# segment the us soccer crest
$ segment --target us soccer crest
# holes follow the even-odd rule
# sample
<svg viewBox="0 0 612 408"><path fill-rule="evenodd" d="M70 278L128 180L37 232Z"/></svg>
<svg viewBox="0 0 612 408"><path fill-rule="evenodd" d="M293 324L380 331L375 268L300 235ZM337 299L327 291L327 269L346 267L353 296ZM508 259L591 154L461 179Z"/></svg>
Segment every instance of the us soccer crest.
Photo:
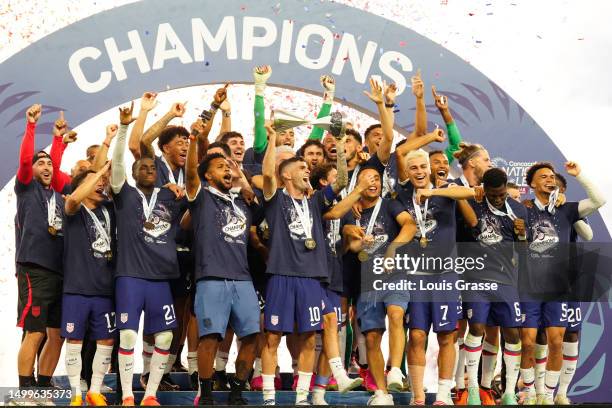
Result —
<svg viewBox="0 0 612 408"><path fill-rule="evenodd" d="M74 323L67 323L66 326L66 330L68 333L72 333L74 330Z"/></svg>
<svg viewBox="0 0 612 408"><path fill-rule="evenodd" d="M126 323L128 320L128 313L121 313L120 317L120 321L123 323Z"/></svg>
<svg viewBox="0 0 612 408"><path fill-rule="evenodd" d="M278 324L279 320L277 315L272 315L271 318L271 324L275 326Z"/></svg>

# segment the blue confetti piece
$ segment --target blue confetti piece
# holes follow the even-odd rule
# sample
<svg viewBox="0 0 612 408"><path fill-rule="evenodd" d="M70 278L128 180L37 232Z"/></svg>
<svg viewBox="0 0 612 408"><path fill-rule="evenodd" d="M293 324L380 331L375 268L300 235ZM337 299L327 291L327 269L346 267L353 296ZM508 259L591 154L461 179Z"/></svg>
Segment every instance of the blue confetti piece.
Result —
<svg viewBox="0 0 612 408"><path fill-rule="evenodd" d="M205 64L205 66L209 66L210 64L210 62L206 61Z"/></svg>

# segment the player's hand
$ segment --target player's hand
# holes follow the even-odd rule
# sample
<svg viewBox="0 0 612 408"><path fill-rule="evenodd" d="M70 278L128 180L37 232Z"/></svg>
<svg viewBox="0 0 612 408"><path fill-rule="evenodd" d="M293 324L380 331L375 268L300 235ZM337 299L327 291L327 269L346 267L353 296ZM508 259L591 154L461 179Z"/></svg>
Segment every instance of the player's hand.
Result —
<svg viewBox="0 0 612 408"><path fill-rule="evenodd" d="M272 73L272 69L270 65L259 65L261 66L256 66L253 70L253 74L254 80L256 85L265 85L267 80L268 80Z"/></svg>
<svg viewBox="0 0 612 408"><path fill-rule="evenodd" d="M483 186L479 185L480 186L476 186L473 188L475 193L475 198L474 198L476 202L481 203L483 200L485 195Z"/></svg>
<svg viewBox="0 0 612 408"><path fill-rule="evenodd" d="M30 123L36 123L39 119L41 115L42 105L38 104L33 104L35 105L30 106L26 112L26 118L29 124Z"/></svg>
<svg viewBox="0 0 612 408"><path fill-rule="evenodd" d="M357 189L360 191L364 191L371 187L375 186L376 184L376 175L371 173L367 173L369 174L366 176L361 177L357 185Z"/></svg>
<svg viewBox="0 0 612 408"><path fill-rule="evenodd" d="M133 107L134 107L134 103L132 100L130 107L121 107L119 108L120 116L120 123L123 125L128 125L134 121L136 119L132 117Z"/></svg>
<svg viewBox="0 0 612 408"><path fill-rule="evenodd" d="M559 193L559 194L555 203L555 207L557 207L557 208L563 205L566 201L566 197L564 193Z"/></svg>
<svg viewBox="0 0 612 408"><path fill-rule="evenodd" d="M218 89L217 90L214 96L214 102L219 105L226 100L227 96L227 89L230 83L226 83L224 86Z"/></svg>
<svg viewBox="0 0 612 408"><path fill-rule="evenodd" d="M421 72L419 68L416 75L411 78L412 91L414 96L419 99L423 98L424 94L424 84L421 78Z"/></svg>
<svg viewBox="0 0 612 408"><path fill-rule="evenodd" d="M372 78L370 78L370 84L371 92L363 91L364 94L373 102L378 105L379 105L384 103L383 96L383 90L381 85L377 81Z"/></svg>
<svg viewBox="0 0 612 408"><path fill-rule="evenodd" d="M65 135L68 131L68 125L64 117L64 111L62 110L59 114L59 118L55 121L53 131L54 136L61 136Z"/></svg>
<svg viewBox="0 0 612 408"><path fill-rule="evenodd" d="M183 117L186 111L186 107L187 101L186 101L182 103L176 102L178 103L173 103L170 109L169 113L174 117Z"/></svg>
<svg viewBox="0 0 612 408"><path fill-rule="evenodd" d="M440 142L440 143L445 141L445 135L444 131L440 128L437 128L427 135L427 136L431 137L433 142Z"/></svg>
<svg viewBox="0 0 612 408"><path fill-rule="evenodd" d="M436 107L440 110L447 110L448 108L448 98L445 96L437 93L436 88L436 87L432 85L432 92L434 99Z"/></svg>
<svg viewBox="0 0 612 408"><path fill-rule="evenodd" d="M527 208L533 208L533 201L529 199L526 199L522 201L522 204Z"/></svg>
<svg viewBox="0 0 612 408"><path fill-rule="evenodd" d="M580 174L581 170L580 166L575 162L571 161L569 161L565 163L565 168L567 173L572 176L576 177Z"/></svg>
<svg viewBox="0 0 612 408"><path fill-rule="evenodd" d="M265 128L267 132L268 138L269 143L273 142L271 141L276 141L276 136L277 136L276 132L273 127L273 122L271 121L266 121L264 125Z"/></svg>
<svg viewBox="0 0 612 408"><path fill-rule="evenodd" d="M422 204L433 195L433 189L417 189L416 194L416 199L417 203Z"/></svg>
<svg viewBox="0 0 612 408"><path fill-rule="evenodd" d="M358 160L359 164L363 164L369 160L370 158L370 154L362 151L357 153L358 157Z"/></svg>
<svg viewBox="0 0 612 408"><path fill-rule="evenodd" d="M384 271L387 275L393 272L395 268L395 255L396 253L395 248L393 244L390 244L385 252L383 261ZM389 262L388 259L392 259Z"/></svg>
<svg viewBox="0 0 612 408"><path fill-rule="evenodd" d="M342 233L346 238L350 238L349 237L354 239L361 240L365 237L365 229L356 225L345 225L343 228Z"/></svg>
<svg viewBox="0 0 612 408"><path fill-rule="evenodd" d="M152 110L156 105L157 107L156 96L157 98L157 93L151 92L146 92L142 95L141 100L141 107L140 105L141 110L148 112Z"/></svg>
<svg viewBox="0 0 612 408"><path fill-rule="evenodd" d="M77 139L77 132L73 130L71 130L64 134L62 139L64 144L67 144L75 142Z"/></svg>
<svg viewBox="0 0 612 408"><path fill-rule="evenodd" d="M118 125L116 124L111 124L106 126L106 140L109 142L115 137L118 130Z"/></svg>
<svg viewBox="0 0 612 408"><path fill-rule="evenodd" d="M256 196L254 192L250 189L246 188L242 188L240 192L240 193L246 204L250 206L251 205L255 202Z"/></svg>
<svg viewBox="0 0 612 408"><path fill-rule="evenodd" d="M205 129L205 125L201 118L200 118L191 124L191 134L196 137L204 133Z"/></svg>
<svg viewBox="0 0 612 408"><path fill-rule="evenodd" d="M184 189L176 184L170 183L169 183L163 186L167 188L175 194L176 200L178 200L182 199L185 195L185 193Z"/></svg>
<svg viewBox="0 0 612 408"><path fill-rule="evenodd" d="M352 205L352 213L355 219L361 219L361 217L363 209L362 205L359 201Z"/></svg>

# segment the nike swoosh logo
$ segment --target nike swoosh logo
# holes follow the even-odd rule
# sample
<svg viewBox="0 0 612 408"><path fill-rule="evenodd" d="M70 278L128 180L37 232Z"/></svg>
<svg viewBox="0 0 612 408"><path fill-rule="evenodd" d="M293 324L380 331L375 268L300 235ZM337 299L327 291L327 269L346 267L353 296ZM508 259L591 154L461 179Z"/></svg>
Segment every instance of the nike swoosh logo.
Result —
<svg viewBox="0 0 612 408"><path fill-rule="evenodd" d="M515 322L521 322L522 320L522 318L519 318L515 319Z"/></svg>
<svg viewBox="0 0 612 408"><path fill-rule="evenodd" d="M316 326L320 324L320 322L312 323L311 321L311 327L312 327Z"/></svg>
<svg viewBox="0 0 612 408"><path fill-rule="evenodd" d="M175 319L174 319L170 321L166 321L166 325L168 325L173 323L177 320Z"/></svg>
<svg viewBox="0 0 612 408"><path fill-rule="evenodd" d="M109 330L109 333L111 333L115 331L116 329L117 328L112 328L114 329Z"/></svg>
<svg viewBox="0 0 612 408"><path fill-rule="evenodd" d="M445 323L440 323L439 326L441 327L446 325L450 323L451 322L447 322Z"/></svg>
<svg viewBox="0 0 612 408"><path fill-rule="evenodd" d="M570 324L570 327L575 327L579 325L581 323L577 323L573 324Z"/></svg>

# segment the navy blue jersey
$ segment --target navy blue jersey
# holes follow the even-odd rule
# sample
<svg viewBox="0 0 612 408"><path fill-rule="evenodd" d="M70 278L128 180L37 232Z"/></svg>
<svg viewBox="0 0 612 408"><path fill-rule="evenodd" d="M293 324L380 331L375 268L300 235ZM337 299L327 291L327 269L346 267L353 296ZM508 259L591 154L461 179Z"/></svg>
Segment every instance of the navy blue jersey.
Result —
<svg viewBox="0 0 612 408"><path fill-rule="evenodd" d="M184 168L180 168L176 169L172 172L174 179L174 183L170 180L170 172L168 166L164 162L161 156L155 156L154 160L157 172L156 187L161 187L169 183L177 184L181 178L180 176L181 172L183 175L182 179L184 185Z"/></svg>
<svg viewBox="0 0 612 408"><path fill-rule="evenodd" d="M456 214L456 242L474 242L474 237L471 229L466 223L461 211L457 207ZM449 181L449 185L455 185L459 186L470 187L468 182L466 182L460 177ZM474 205L476 201L472 200L468 200L470 205Z"/></svg>
<svg viewBox="0 0 612 408"><path fill-rule="evenodd" d="M253 175L257 175L262 174L262 168L263 158L265 154L265 151L261 153L256 153L252 147L245 150L242 163L243 169L248 171Z"/></svg>
<svg viewBox="0 0 612 408"><path fill-rule="evenodd" d="M83 205L74 215L64 215L64 221L64 293L91 296L112 296L114 291L113 277L114 273L114 257L110 261L106 256L107 251L115 252L115 221L113 205L111 202L105 202L95 209L91 210L99 221L104 230L110 232L110 247L103 234L99 233L92 218ZM108 216L108 224L102 208L106 209Z"/></svg>
<svg viewBox="0 0 612 408"><path fill-rule="evenodd" d="M201 188L195 198L190 204L194 234L195 238L194 245L196 264L195 273L196 280L210 277L237 280L251 280L247 256L247 250L250 228L253 222L253 209L255 213L255 222L261 220L262 210L256 205L249 207L239 195L234 198L235 209L231 201L214 194L207 188Z"/></svg>
<svg viewBox="0 0 612 408"><path fill-rule="evenodd" d="M514 243L518 238L514 231L514 221L507 216L494 214L489 207L486 200L479 203L473 201L472 205L478 220L477 226L472 229L472 234L478 245L470 246L470 252L474 251L474 257L481 256L486 258L484 270L470 269L466 272L466 277L471 280L495 281L502 284L516 286L518 282L518 272L515 259ZM526 208L520 203L508 198L507 203L515 216L526 221L526 231L529 231ZM506 213L505 206L499 212Z"/></svg>
<svg viewBox="0 0 612 408"><path fill-rule="evenodd" d="M27 185L20 183L16 178L15 191L17 199L16 230L16 262L21 263L31 263L59 274L62 274L63 240L63 228L64 200L61 195L49 188L45 188L37 180L33 179ZM53 235L49 233L48 210L48 202L53 194L55 198L55 216L52 223L57 233Z"/></svg>
<svg viewBox="0 0 612 408"><path fill-rule="evenodd" d="M342 220L328 220L324 222L325 239L327 252L327 263L329 271L329 278L328 289L338 292L343 292L343 277L342 254L342 238L341 234L343 226Z"/></svg>
<svg viewBox="0 0 612 408"><path fill-rule="evenodd" d="M148 230L145 226L145 216L141 197L136 188L124 183L119 193L115 194L113 198L117 223L117 235L118 241L116 277L126 276L152 280L163 280L177 278L179 274L175 240L181 215L186 205L186 199L177 201L173 192L166 188L160 188L153 212L149 218L153 228ZM152 197L147 197L148 203Z"/></svg>
<svg viewBox="0 0 612 408"><path fill-rule="evenodd" d="M312 236L317 246L313 249L306 249L305 242L307 237L291 198L284 190L278 190L270 200L264 202L265 216L270 230L269 255L267 270L268 274L328 279L329 275L327 266L326 243L323 227L322 215L330 206L331 202L326 196L324 191L317 191L307 200L310 216L310 224L312 228ZM302 209L302 200L296 200Z"/></svg>

